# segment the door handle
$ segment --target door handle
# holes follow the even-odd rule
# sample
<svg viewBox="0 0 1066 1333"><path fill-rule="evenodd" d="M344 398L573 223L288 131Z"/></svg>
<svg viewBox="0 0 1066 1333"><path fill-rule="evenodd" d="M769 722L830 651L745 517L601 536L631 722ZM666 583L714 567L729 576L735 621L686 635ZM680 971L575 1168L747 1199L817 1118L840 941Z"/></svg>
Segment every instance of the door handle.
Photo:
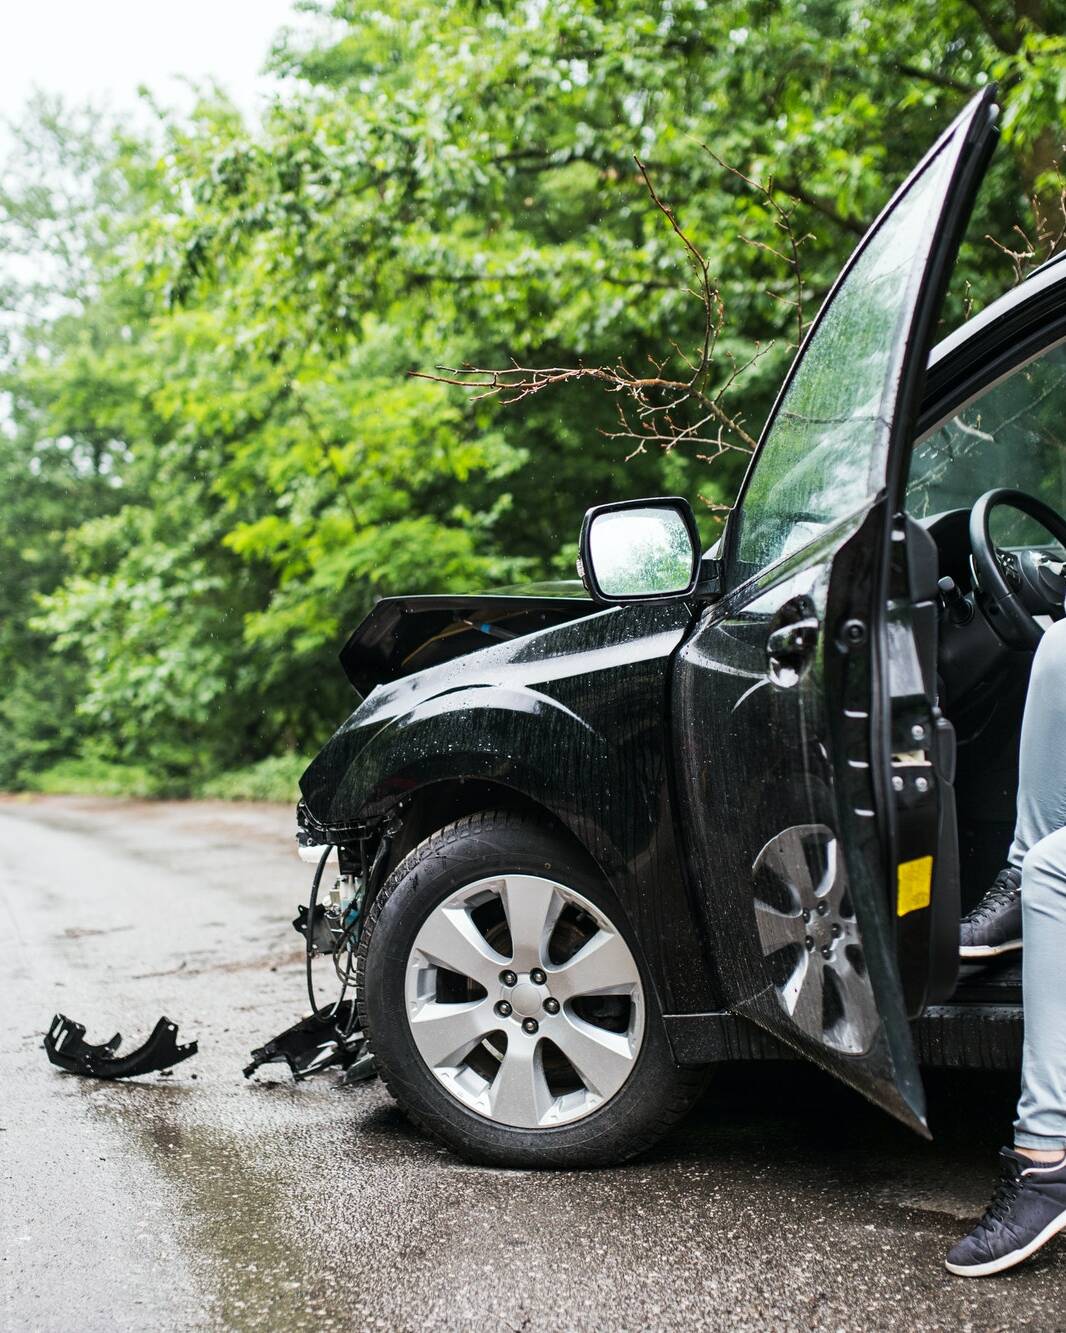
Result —
<svg viewBox="0 0 1066 1333"><path fill-rule="evenodd" d="M767 641L767 659L771 678L778 684L787 685L794 684L817 647L820 629L819 621L813 617L805 617L786 625L782 625L770 632Z"/></svg>

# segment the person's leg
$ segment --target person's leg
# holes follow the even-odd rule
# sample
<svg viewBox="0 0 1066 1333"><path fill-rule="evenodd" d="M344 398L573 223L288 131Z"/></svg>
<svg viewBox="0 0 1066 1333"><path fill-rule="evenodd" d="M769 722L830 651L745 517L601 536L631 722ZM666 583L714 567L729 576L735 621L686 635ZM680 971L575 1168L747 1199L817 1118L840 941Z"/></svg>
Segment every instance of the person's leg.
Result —
<svg viewBox="0 0 1066 1333"><path fill-rule="evenodd" d="M1043 838L1066 825L1066 619L1055 623L1045 632L1034 657L1021 730L1019 780L1015 834L1008 858L1011 866L1021 870L1025 854Z"/></svg>
<svg viewBox="0 0 1066 1333"><path fill-rule="evenodd" d="M1066 830L1063 826L1031 845L1023 858L1021 897L1024 935L1023 992L1025 1019L1022 1090L1015 1127L1015 1147L1002 1151L1003 1177L990 1205L973 1231L951 1250L945 1263L949 1271L964 1276L986 1276L1009 1269L1032 1255L1066 1227Z"/></svg>
<svg viewBox="0 0 1066 1333"><path fill-rule="evenodd" d="M1016 1124L1015 1146L1026 1154L1057 1159L1066 1149L1066 826L1044 836L1029 848L1022 863L1023 959L1023 997L1025 1020L1022 1091ZM1066 749L1066 728L1060 734L1060 746ZM1059 688L1066 694L1066 677Z"/></svg>
<svg viewBox="0 0 1066 1333"><path fill-rule="evenodd" d="M1066 1227L1066 622L1060 622L1044 636L1035 658L1022 731L1020 783L1015 841L1011 850L1011 866L1019 870L1023 941L1023 998L1025 1017L1022 1089L1015 1126L1015 1147L1002 1151L1003 1175L993 1200L973 1231L951 1250L945 1264L951 1272L964 1276L986 1276L1006 1270L1027 1259Z"/></svg>
<svg viewBox="0 0 1066 1333"><path fill-rule="evenodd" d="M1046 630L1035 655L1022 725L1016 828L1009 860L1022 871L1021 898L1025 947L1023 966L1023 997L1025 1017L1022 1094L1019 1104L1014 1147L1037 1162L1056 1160L1066 1148L1066 807L1066 619Z"/></svg>

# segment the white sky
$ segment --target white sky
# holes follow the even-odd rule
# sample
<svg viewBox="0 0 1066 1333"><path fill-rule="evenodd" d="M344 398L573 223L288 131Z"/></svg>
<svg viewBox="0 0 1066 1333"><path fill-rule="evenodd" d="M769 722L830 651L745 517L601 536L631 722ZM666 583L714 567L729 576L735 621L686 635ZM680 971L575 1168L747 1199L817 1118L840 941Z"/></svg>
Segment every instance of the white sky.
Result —
<svg viewBox="0 0 1066 1333"><path fill-rule="evenodd" d="M293 0L129 0L0 0L0 118L17 116L30 93L38 88L76 103L89 100L121 111L135 105L139 85L146 85L163 104L189 105L180 78L215 79L247 112L256 109L258 91L270 86L259 74L276 31L287 24L299 25L302 17L293 13Z"/></svg>

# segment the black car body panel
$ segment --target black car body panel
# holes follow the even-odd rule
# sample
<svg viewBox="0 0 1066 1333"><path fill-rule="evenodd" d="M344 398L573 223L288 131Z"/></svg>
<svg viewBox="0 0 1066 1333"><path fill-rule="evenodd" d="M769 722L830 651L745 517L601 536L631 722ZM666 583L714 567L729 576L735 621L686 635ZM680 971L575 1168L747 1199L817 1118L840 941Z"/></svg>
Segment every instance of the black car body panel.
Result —
<svg viewBox="0 0 1066 1333"><path fill-rule="evenodd" d="M682 652L675 673L675 750L681 767L679 821L686 847L686 862L697 875L729 1008L849 1081L917 1129L923 1125L922 1093L894 963L884 870L884 829L878 818L871 715L877 676L870 657L871 609L879 584L877 560L884 517L881 505L804 551L756 596L710 608ZM792 683L775 684L766 676L767 633L809 617L823 627L815 657ZM680 744L696 717L705 719L706 739L698 750ZM845 639L845 625L861 626L862 638L853 646ZM831 903L835 893L844 899L841 912ZM778 863L764 870L768 856Z"/></svg>
<svg viewBox="0 0 1066 1333"><path fill-rule="evenodd" d="M358 827L432 788L443 802L457 783L481 783L504 795L514 794L551 814L578 839L610 879L626 913L643 940L664 1010L712 1010L719 1004L711 970L695 933L693 910L678 862L670 793L668 709L670 661L693 617L687 602L598 610L588 602L585 616L379 686L337 732L301 778L307 813L322 835L340 843Z"/></svg>

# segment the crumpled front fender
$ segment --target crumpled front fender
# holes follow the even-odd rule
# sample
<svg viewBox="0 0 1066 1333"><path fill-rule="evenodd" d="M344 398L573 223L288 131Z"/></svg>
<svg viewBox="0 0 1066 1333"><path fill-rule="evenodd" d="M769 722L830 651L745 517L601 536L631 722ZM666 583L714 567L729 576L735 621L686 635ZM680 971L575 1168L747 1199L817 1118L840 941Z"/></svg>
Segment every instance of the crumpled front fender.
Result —
<svg viewBox="0 0 1066 1333"><path fill-rule="evenodd" d="M419 789L436 782L485 779L520 793L555 812L564 822L588 835L589 786L600 783L613 766L612 748L606 737L564 704L532 688L476 684L434 696L378 726L338 733L308 771L303 786L308 807L319 824L339 830L372 820ZM611 841L600 820L595 820L597 844ZM631 794L641 800L642 793L630 787Z"/></svg>

